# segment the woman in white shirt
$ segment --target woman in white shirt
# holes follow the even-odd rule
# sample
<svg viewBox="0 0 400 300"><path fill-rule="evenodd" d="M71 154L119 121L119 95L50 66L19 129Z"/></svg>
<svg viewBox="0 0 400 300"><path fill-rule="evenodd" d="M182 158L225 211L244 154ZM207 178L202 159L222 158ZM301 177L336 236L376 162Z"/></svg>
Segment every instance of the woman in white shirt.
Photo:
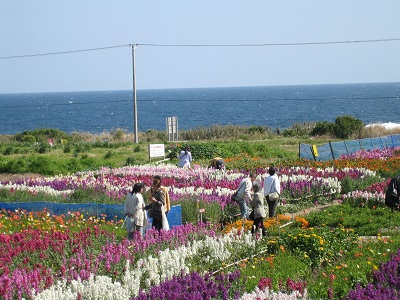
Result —
<svg viewBox="0 0 400 300"><path fill-rule="evenodd" d="M279 200L279 199L274 200L270 199L270 194L277 192L279 197L281 193L280 188L280 182L275 169L274 167L270 167L268 171L269 175L269 176L265 177L264 182L264 195L268 205L269 213L269 218L271 218L275 216L276 212L276 208L278 204Z"/></svg>
<svg viewBox="0 0 400 300"><path fill-rule="evenodd" d="M191 167L192 157L189 146L187 146L186 145L185 150L181 151L179 155L178 154L178 159L180 159L180 162L178 163L178 167L185 168L185 167L189 168Z"/></svg>
<svg viewBox="0 0 400 300"><path fill-rule="evenodd" d="M126 215L126 224L127 236L128 240L132 240L134 236L134 232L138 231L142 237L144 233L143 229L147 224L147 215L144 209L145 207L145 203L143 198L142 193L144 187L143 183L136 183L133 187L132 192L127 195L124 206L124 211Z"/></svg>

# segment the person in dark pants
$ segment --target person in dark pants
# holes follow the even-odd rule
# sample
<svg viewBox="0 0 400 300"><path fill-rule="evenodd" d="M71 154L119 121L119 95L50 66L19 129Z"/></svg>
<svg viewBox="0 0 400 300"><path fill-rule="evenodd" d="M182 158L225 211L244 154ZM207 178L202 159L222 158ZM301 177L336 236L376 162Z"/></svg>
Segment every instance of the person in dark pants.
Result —
<svg viewBox="0 0 400 300"><path fill-rule="evenodd" d="M254 233L260 229L262 230L262 235L266 237L267 233L263 223L265 216L266 218L266 213L264 207L264 198L263 191L261 185L261 183L257 180L253 181L252 185L253 193L254 191L253 197L250 203L250 205L252 208L254 212L254 217L252 229L252 233Z"/></svg>
<svg viewBox="0 0 400 300"><path fill-rule="evenodd" d="M164 191L165 201L164 207L166 215L170 211L171 207L169 195L169 191L168 187L161 185L161 189ZM150 188L148 191L148 199L151 199L153 194L153 188ZM157 175L156 174L153 178L153 180L155 179L159 179L161 184L162 184L162 180L161 176Z"/></svg>
<svg viewBox="0 0 400 300"><path fill-rule="evenodd" d="M152 197L148 200L150 200L150 204L146 205L145 208L147 210L151 209L151 214L149 215L153 220L152 225L155 229L160 230L162 229L162 214L161 210L162 210L165 203L165 196L164 192L161 187L161 180L157 178L153 180L153 187L152 185L153 192Z"/></svg>
<svg viewBox="0 0 400 300"><path fill-rule="evenodd" d="M385 195L385 205L391 208L393 209L391 210L397 209L397 211L400 207L400 203L399 199L400 195L400 175L397 176L391 179L390 183L388 185Z"/></svg>
<svg viewBox="0 0 400 300"><path fill-rule="evenodd" d="M242 219L242 226L244 229L244 225L249 216L249 212L248 203L251 201L252 197L252 182L256 179L257 175L254 173L250 173L249 176L241 180L237 191L237 195L235 199L236 202L239 206L240 211Z"/></svg>
<svg viewBox="0 0 400 300"><path fill-rule="evenodd" d="M276 199L274 200L270 199L270 195L276 192L279 196L280 194L280 182L275 169L274 167L270 167L268 171L269 175L264 179L264 195L268 205L269 217L270 218L274 217L276 214L276 208L278 204L279 200L280 199Z"/></svg>

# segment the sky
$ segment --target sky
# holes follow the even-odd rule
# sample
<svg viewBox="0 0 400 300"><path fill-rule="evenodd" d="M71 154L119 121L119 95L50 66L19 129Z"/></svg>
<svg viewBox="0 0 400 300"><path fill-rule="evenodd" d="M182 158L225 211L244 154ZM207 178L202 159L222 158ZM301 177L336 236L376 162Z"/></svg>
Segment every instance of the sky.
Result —
<svg viewBox="0 0 400 300"><path fill-rule="evenodd" d="M167 0L126 1L120 0L60 0L56 1L28 0L0 0L0 93L16 93L113 90L131 90L133 86L132 57L132 44L139 44L135 51L135 69L136 89L257 86L383 82L400 82L400 0L302 0L284 0L280 1L260 0L245 1L229 0ZM388 42L318 44L309 45L289 45L297 43L316 43L377 40L398 39ZM246 45L267 45L250 47L240 46L221 47L215 45ZM79 51L99 48L108 48L103 50ZM208 46L185 46L181 45L212 45ZM28 56L19 58L8 58L14 56ZM54 54L69 51L73 53Z"/></svg>

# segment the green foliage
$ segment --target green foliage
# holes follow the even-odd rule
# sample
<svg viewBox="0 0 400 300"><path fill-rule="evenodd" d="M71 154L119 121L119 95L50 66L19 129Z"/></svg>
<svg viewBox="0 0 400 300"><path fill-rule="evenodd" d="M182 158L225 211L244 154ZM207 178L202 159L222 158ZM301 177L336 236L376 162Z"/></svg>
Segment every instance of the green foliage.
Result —
<svg viewBox="0 0 400 300"><path fill-rule="evenodd" d="M326 121L321 122L317 122L315 126L310 133L312 136L316 136L331 135L338 138L342 139L346 139L353 135L359 136L364 125L362 121L351 116L340 116L335 119L335 123L331 123Z"/></svg>
<svg viewBox="0 0 400 300"><path fill-rule="evenodd" d="M307 217L310 226L315 227L325 225L329 227L335 227L342 225L346 228L353 228L358 235L365 236L377 236L383 229L388 230L396 230L400 223L400 214L394 213L388 208L384 207L368 208L356 207L346 204L333 206L323 211L310 213Z"/></svg>
<svg viewBox="0 0 400 300"><path fill-rule="evenodd" d="M145 138L146 142L150 143L156 141L161 141L163 142L167 140L167 135L165 131L159 131L152 129L148 129L145 134Z"/></svg>
<svg viewBox="0 0 400 300"><path fill-rule="evenodd" d="M136 165L138 162L136 158L132 157L128 157L126 160L125 164L123 165L125 166L129 166Z"/></svg>
<svg viewBox="0 0 400 300"><path fill-rule="evenodd" d="M317 122L315 126L312 130L310 134L312 136L317 136L332 135L334 132L334 124L326 121L321 121L323 122Z"/></svg>
<svg viewBox="0 0 400 300"><path fill-rule="evenodd" d="M125 133L122 129L118 129L113 132L114 138L114 139L118 140L122 140L124 138L125 134Z"/></svg>
<svg viewBox="0 0 400 300"><path fill-rule="evenodd" d="M383 179L379 176L366 176L361 178L353 179L349 176L346 176L341 180L342 194L346 194L350 192L358 190L361 191L370 186L376 183L382 182Z"/></svg>
<svg viewBox="0 0 400 300"><path fill-rule="evenodd" d="M227 140L236 139L245 140L264 139L273 132L270 128L261 126L249 126L251 127L236 125L228 125L224 126L220 125L213 125L209 127L196 128L185 131L180 131L180 139L185 140Z"/></svg>
<svg viewBox="0 0 400 300"><path fill-rule="evenodd" d="M43 128L45 129L38 129L27 131L22 132L15 135L14 138L17 141L23 142L24 141L29 142L27 141L32 140L32 136L35 140L35 141L42 142L46 142L48 138L49 139L55 139L59 140L64 139L68 140L69 138L68 134L62 131L55 129L49 129Z"/></svg>
<svg viewBox="0 0 400 300"><path fill-rule="evenodd" d="M25 135L21 137L21 142L31 143L35 143L36 141L36 137L32 135L28 134Z"/></svg>
<svg viewBox="0 0 400 300"><path fill-rule="evenodd" d="M238 218L238 215L240 215L240 211L239 206L235 203L227 203L222 212L221 213L220 221L223 225L227 224L232 223Z"/></svg>
<svg viewBox="0 0 400 300"><path fill-rule="evenodd" d="M247 278L246 285L246 289L248 292L252 292L258 284L260 278L265 278L267 277L272 279L272 286L274 290L280 290L279 282L284 282L289 278L300 281L301 280L308 282L307 279L311 277L311 273L307 264L297 258L298 257L290 252L277 252L273 259L267 259L256 257L252 259L246 268L241 269L241 275ZM278 263L272 263L272 261L280 262Z"/></svg>
<svg viewBox="0 0 400 300"><path fill-rule="evenodd" d="M280 237L280 242L286 249L290 249L298 258L306 263L313 269L318 268L323 264L330 264L339 256L349 251L356 240L356 236L351 230L347 230L340 226L338 227L329 227L321 225L320 227L316 227L309 229L295 228L287 232L283 232Z"/></svg>
<svg viewBox="0 0 400 300"><path fill-rule="evenodd" d="M217 146L213 143L199 143L193 142L191 143L187 143L180 145L175 144L171 144L167 149L169 150L169 155L168 153L167 158L175 159L179 154L182 151L188 146L190 147L190 151L194 160L205 159L211 159L214 157L219 156L221 155Z"/></svg>
<svg viewBox="0 0 400 300"><path fill-rule="evenodd" d="M50 145L47 143L40 143L38 148L37 149L37 153L43 154L50 151Z"/></svg>
<svg viewBox="0 0 400 300"><path fill-rule="evenodd" d="M105 159L109 159L113 156L113 152L112 151L108 151L105 155L104 157Z"/></svg>
<svg viewBox="0 0 400 300"><path fill-rule="evenodd" d="M262 126L250 126L247 130L247 132L251 135L258 133L256 134L262 134L266 133L268 129Z"/></svg>
<svg viewBox="0 0 400 300"><path fill-rule="evenodd" d="M58 168L56 160L50 160L45 157L41 156L30 157L29 162L30 162L29 167L30 172L32 172L38 174L56 175L53 170L57 169Z"/></svg>
<svg viewBox="0 0 400 300"><path fill-rule="evenodd" d="M131 142L113 141L109 139L94 137L89 142L84 135L71 134L67 141L62 143L56 142L51 148L46 140L37 144L13 141L0 142L0 153L7 155L7 159L0 167L5 172L15 173L32 172L28 167L9 162L24 157L24 159L37 155L40 147L40 155L45 156L47 160L58 162L47 164L57 169L51 170L47 168L48 173L41 175L64 174L102 166L120 167L129 164L144 164L148 163L147 151L142 150L147 148L147 144L135 144ZM245 162L251 163L251 168L256 168L266 164L272 160L276 161L281 159L296 158L298 154L298 143L296 139L283 139L238 141L216 140L205 142L167 143L166 150L172 151L167 156L174 163L179 152L186 144L190 145L195 162L207 167L211 158L219 156L232 161L241 158L238 162L232 163L226 162L227 169L233 168L246 169ZM256 126L249 129L245 127L241 128L240 132L250 138L265 138L267 133L261 133L265 128ZM209 132L224 135L232 126L225 127L217 126ZM241 159L242 153L248 153L247 158ZM113 148L111 157L106 153ZM255 135L249 135L249 131ZM21 137L27 135L21 133ZM130 161L126 162L128 156ZM29 135L34 136L30 131ZM260 134L265 136L256 136Z"/></svg>
<svg viewBox="0 0 400 300"><path fill-rule="evenodd" d="M73 148L71 144L68 144L64 146L63 153L71 153L71 152Z"/></svg>
<svg viewBox="0 0 400 300"><path fill-rule="evenodd" d="M80 188L76 189L75 189L73 194L67 198L66 197L66 202L75 203L110 203L110 199L104 191L94 188L88 188L86 189ZM113 199L113 203L117 203L115 199Z"/></svg>
<svg viewBox="0 0 400 300"><path fill-rule="evenodd" d="M15 148L11 147L7 147L3 152L3 155L10 155L14 153L15 152L13 152Z"/></svg>
<svg viewBox="0 0 400 300"><path fill-rule="evenodd" d="M16 159L6 161L6 162L1 165L0 170L1 173L24 173L28 172L29 168L27 160L28 159L24 156L23 156Z"/></svg>
<svg viewBox="0 0 400 300"><path fill-rule="evenodd" d="M78 143L74 145L74 153L79 153L86 152L90 151L91 147L92 147L91 144L87 143Z"/></svg>
<svg viewBox="0 0 400 300"><path fill-rule="evenodd" d="M335 123L334 132L336 137L343 139L348 139L351 135L356 134L360 135L359 134L364 125L362 121L351 116L341 116L336 118Z"/></svg>
<svg viewBox="0 0 400 300"><path fill-rule="evenodd" d="M134 147L133 152L137 153L142 151L142 149L140 145L138 145Z"/></svg>
<svg viewBox="0 0 400 300"><path fill-rule="evenodd" d="M284 130L283 129L282 135L286 137L293 137L308 136L310 135L312 131L314 126L315 126L314 123L309 123L299 124L297 123L288 128Z"/></svg>

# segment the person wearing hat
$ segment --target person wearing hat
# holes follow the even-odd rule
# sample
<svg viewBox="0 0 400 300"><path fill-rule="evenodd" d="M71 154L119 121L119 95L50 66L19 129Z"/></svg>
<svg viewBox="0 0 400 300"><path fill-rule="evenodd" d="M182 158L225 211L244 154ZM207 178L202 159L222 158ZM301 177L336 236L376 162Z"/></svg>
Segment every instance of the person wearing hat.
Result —
<svg viewBox="0 0 400 300"><path fill-rule="evenodd" d="M269 175L264 179L264 195L268 205L269 218L275 217L276 213L276 208L278 204L279 200L280 199L270 199L270 195L277 193L279 197L281 192L280 189L280 182L275 169L274 167L270 167L268 170Z"/></svg>
<svg viewBox="0 0 400 300"><path fill-rule="evenodd" d="M215 169L221 170L225 169L225 166L223 158L219 157L216 157L211 160L210 161L210 167L214 168Z"/></svg>

